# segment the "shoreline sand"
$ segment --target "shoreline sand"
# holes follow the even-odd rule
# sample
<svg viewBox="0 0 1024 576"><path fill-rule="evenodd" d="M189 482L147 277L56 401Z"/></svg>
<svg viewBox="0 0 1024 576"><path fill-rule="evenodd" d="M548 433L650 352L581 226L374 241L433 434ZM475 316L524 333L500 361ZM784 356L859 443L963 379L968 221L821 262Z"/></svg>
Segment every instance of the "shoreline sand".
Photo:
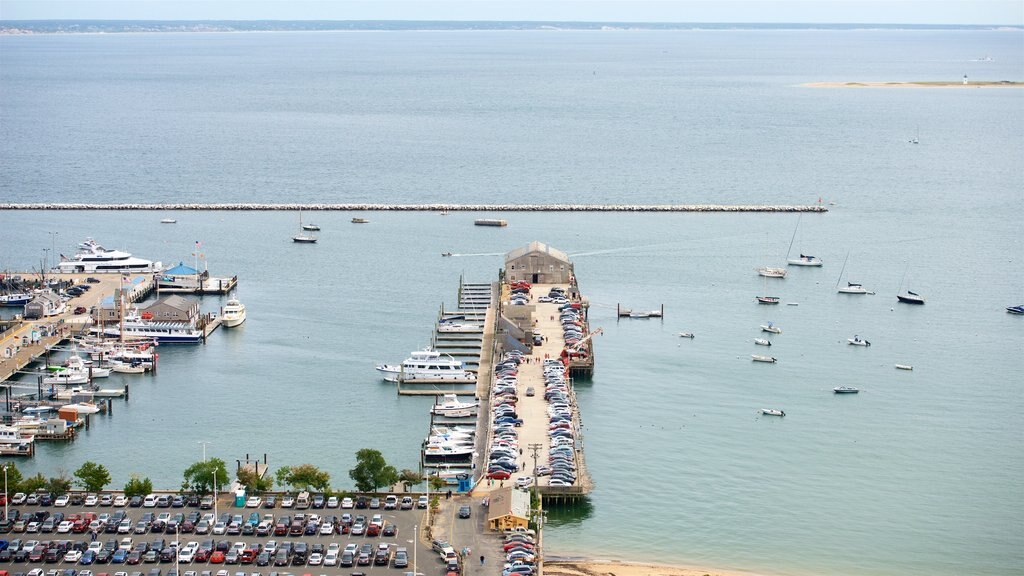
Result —
<svg viewBox="0 0 1024 576"><path fill-rule="evenodd" d="M849 87L857 88L866 87L924 88L970 88L993 87L1024 87L1024 82L1010 81L970 81L966 85L961 81L914 81L884 82L868 82L851 81L847 82L814 82L799 84L804 87L828 88Z"/></svg>
<svg viewBox="0 0 1024 576"><path fill-rule="evenodd" d="M544 561L544 574L551 576L768 576L761 573L739 570L726 570L701 567L677 565L666 565L651 563L567 559L567 560Z"/></svg>

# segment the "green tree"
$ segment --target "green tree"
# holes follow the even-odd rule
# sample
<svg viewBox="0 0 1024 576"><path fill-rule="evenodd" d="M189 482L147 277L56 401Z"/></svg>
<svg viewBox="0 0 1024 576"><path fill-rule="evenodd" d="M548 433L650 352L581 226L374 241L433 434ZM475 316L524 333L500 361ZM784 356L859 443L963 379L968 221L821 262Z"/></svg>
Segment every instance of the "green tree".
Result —
<svg viewBox="0 0 1024 576"><path fill-rule="evenodd" d="M319 468L311 464L302 464L302 465L291 467L288 482L292 486L299 489L314 489L320 491L325 491L329 489L330 485L330 476L328 472L320 470Z"/></svg>
<svg viewBox="0 0 1024 576"><path fill-rule="evenodd" d="M30 493L34 492L47 486L48 480L40 473L38 473L22 481L20 487L23 492Z"/></svg>
<svg viewBox="0 0 1024 576"><path fill-rule="evenodd" d="M103 465L97 464L91 461L86 461L79 469L74 472L74 476L79 480L75 482L89 492L97 492L103 490L105 486L111 482L111 477L109 472Z"/></svg>
<svg viewBox="0 0 1024 576"><path fill-rule="evenodd" d="M152 482L148 477L140 479L137 475L132 475L128 482L126 483L123 491L125 496L130 498L134 496L145 496L153 492Z"/></svg>
<svg viewBox="0 0 1024 576"><path fill-rule="evenodd" d="M266 476L261 477L251 468L246 467L238 471L237 479L239 483L246 487L248 493L257 494L270 490L273 486L273 478Z"/></svg>
<svg viewBox="0 0 1024 576"><path fill-rule="evenodd" d="M290 482L291 470L289 466L283 466L276 470L275 475L276 482L279 487L284 488L290 487Z"/></svg>
<svg viewBox="0 0 1024 576"><path fill-rule="evenodd" d="M431 491L437 492L443 489L447 485L445 480L436 475L430 475L428 481Z"/></svg>
<svg viewBox="0 0 1024 576"><path fill-rule="evenodd" d="M18 469L14 463L9 462L2 464L6 470L6 483L8 495L12 495L20 491L23 491L22 486L23 478L22 474Z"/></svg>
<svg viewBox="0 0 1024 576"><path fill-rule="evenodd" d="M184 477L183 486L197 494L204 495L211 493L215 484L219 491L230 479L224 461L218 458L210 458L209 460L197 462L184 471Z"/></svg>
<svg viewBox="0 0 1024 576"><path fill-rule="evenodd" d="M55 496L59 496L65 494L71 490L72 486L71 479L63 469L60 469L57 476L49 478L46 487L49 492Z"/></svg>
<svg viewBox="0 0 1024 576"><path fill-rule="evenodd" d="M410 469L403 469L399 475L399 480L403 485L404 491L408 492L410 487L422 483L423 479L422 475L418 472Z"/></svg>
<svg viewBox="0 0 1024 576"><path fill-rule="evenodd" d="M356 453L357 465L349 471L350 478L355 481L357 489L361 491L375 491L382 486L389 486L397 482L399 478L399 474L396 468L387 464L381 452L375 449L363 448Z"/></svg>

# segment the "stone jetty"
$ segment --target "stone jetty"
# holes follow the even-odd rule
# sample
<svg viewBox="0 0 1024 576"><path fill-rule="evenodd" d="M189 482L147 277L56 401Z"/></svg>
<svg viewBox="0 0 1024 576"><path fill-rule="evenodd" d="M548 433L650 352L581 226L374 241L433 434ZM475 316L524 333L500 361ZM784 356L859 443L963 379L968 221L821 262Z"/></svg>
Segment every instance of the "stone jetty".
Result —
<svg viewBox="0 0 1024 576"><path fill-rule="evenodd" d="M363 204L340 203L280 204L245 203L167 203L155 204L133 203L102 204L84 203L2 203L0 210L152 210L156 211L181 210L206 211L292 211L296 210L317 211L400 211L525 212L828 212L827 208L820 205L731 205L709 204L454 204L442 203L420 204Z"/></svg>

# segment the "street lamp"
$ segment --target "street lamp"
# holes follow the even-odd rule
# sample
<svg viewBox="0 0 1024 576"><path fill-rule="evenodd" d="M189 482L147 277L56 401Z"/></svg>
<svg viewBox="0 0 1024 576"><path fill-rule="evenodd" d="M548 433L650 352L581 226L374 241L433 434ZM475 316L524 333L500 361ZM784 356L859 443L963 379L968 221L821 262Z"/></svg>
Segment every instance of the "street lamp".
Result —
<svg viewBox="0 0 1024 576"><path fill-rule="evenodd" d="M55 237L60 233L58 232L54 232L52 231L47 233L51 236L51 253L55 256L56 256L55 247Z"/></svg>
<svg viewBox="0 0 1024 576"><path fill-rule="evenodd" d="M50 267L49 262L49 257L50 249L44 248L43 248L45 264L45 269L43 272L47 271Z"/></svg>
<svg viewBox="0 0 1024 576"><path fill-rule="evenodd" d="M4 520L7 520L8 516L8 498L9 500L8 492L7 477L8 467L9 463L3 463L4 481Z"/></svg>

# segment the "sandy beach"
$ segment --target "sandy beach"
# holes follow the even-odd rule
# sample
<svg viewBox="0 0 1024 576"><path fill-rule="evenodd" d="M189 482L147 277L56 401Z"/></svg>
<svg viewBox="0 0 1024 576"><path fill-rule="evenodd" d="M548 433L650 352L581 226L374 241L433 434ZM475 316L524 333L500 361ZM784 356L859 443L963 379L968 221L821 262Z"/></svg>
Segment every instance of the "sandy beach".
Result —
<svg viewBox="0 0 1024 576"><path fill-rule="evenodd" d="M652 564L609 561L584 561L550 561L544 563L544 574L551 576L760 576L752 572L739 571L733 570L729 571L702 567L676 566Z"/></svg>
<svg viewBox="0 0 1024 576"><path fill-rule="evenodd" d="M822 87L826 88L849 87L885 87L890 88L894 87L901 88L969 88L992 87L1023 87L1024 83L1012 81L971 81L965 84L961 81L925 81L903 82L815 82L800 84L805 87Z"/></svg>

